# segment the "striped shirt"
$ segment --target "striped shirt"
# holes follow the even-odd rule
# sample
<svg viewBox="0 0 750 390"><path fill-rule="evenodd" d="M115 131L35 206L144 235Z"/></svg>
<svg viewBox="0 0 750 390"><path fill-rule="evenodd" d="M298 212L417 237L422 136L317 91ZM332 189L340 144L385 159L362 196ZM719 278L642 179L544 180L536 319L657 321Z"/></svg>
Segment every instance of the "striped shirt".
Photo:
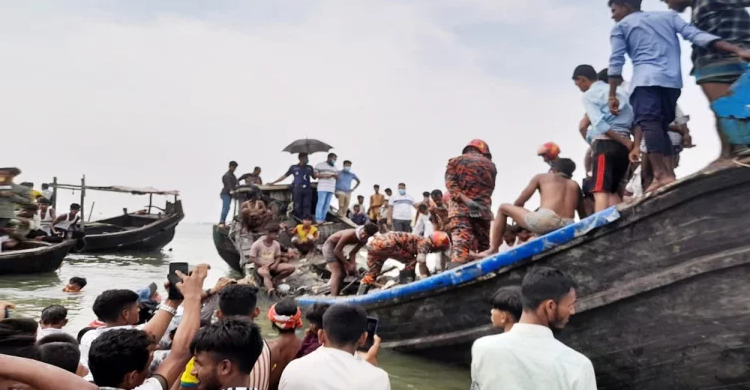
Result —
<svg viewBox="0 0 750 390"><path fill-rule="evenodd" d="M271 362L271 352L268 344L264 339L264 344L262 352L260 356L253 367L249 377L249 382L248 386L252 389L261 390L268 390L270 384ZM194 366L194 359L191 359L188 363L182 376L180 381L183 388L194 388L198 386L199 382L198 378L191 374Z"/></svg>

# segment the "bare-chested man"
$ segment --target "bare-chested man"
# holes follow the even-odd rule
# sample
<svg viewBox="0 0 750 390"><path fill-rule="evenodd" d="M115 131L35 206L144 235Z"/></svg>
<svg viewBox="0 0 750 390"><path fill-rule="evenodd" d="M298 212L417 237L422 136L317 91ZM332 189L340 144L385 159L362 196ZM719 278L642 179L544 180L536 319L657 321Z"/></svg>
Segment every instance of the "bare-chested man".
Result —
<svg viewBox="0 0 750 390"><path fill-rule="evenodd" d="M581 219L587 215L583 206L581 190L577 183L572 180L572 175L575 170L575 164L572 160L565 158L560 158L552 163L552 168L549 173L536 175L524 190L514 204L501 204L493 224L490 249L476 255L479 259L497 253L505 233L507 222L507 217L511 217L519 226L539 235L545 234L563 227L574 222L575 214L577 210ZM540 193L541 205L537 211L529 211L524 208L525 203L532 197L538 189Z"/></svg>
<svg viewBox="0 0 750 390"><path fill-rule="evenodd" d="M379 230L378 226L373 223L368 223L355 229L348 229L337 232L329 237L323 245L322 252L331 272L331 296L337 296L340 292L341 286L346 274L356 270L356 255L361 248L365 246L369 238L376 234ZM349 252L348 256L344 254L344 248L348 245L355 245L352 251Z"/></svg>
<svg viewBox="0 0 750 390"><path fill-rule="evenodd" d="M266 224L273 219L273 212L267 208L263 200L262 200L256 195L255 197L242 203L240 211L243 229L242 228L242 233L246 233L261 228Z"/></svg>

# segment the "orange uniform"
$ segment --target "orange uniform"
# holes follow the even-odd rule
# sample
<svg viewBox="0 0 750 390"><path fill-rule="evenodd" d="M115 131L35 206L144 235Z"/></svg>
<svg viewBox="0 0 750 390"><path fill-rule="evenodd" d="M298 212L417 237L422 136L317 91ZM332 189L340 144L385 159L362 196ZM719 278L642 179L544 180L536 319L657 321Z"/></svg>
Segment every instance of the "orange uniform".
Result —
<svg viewBox="0 0 750 390"><path fill-rule="evenodd" d="M406 263L406 267L403 271L412 271L416 266L417 259L424 257L433 250L433 243L431 238L403 232L391 232L374 237L368 247L368 259L367 264L369 269L362 280L363 284L373 284L380 273L385 262L389 258Z"/></svg>

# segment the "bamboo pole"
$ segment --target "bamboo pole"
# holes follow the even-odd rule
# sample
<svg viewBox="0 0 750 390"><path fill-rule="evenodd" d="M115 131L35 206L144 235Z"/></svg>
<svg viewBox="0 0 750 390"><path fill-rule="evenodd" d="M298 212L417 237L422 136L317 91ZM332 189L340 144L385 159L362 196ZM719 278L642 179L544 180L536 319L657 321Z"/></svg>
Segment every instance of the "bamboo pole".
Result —
<svg viewBox="0 0 750 390"><path fill-rule="evenodd" d="M80 231L83 232L85 231L85 218L84 214L85 206L84 208L85 192L85 176L84 174L81 180L81 198L80 202L81 210L80 208L81 224Z"/></svg>
<svg viewBox="0 0 750 390"><path fill-rule="evenodd" d="M53 209L57 210L57 195L58 191L57 184L57 177L53 177L53 186L52 205Z"/></svg>

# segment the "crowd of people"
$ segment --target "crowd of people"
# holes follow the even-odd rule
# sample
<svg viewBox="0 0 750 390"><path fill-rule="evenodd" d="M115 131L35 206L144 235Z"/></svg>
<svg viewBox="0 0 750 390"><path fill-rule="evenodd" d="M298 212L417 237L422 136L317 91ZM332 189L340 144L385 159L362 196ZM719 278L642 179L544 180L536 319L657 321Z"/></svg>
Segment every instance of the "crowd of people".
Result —
<svg viewBox="0 0 750 390"><path fill-rule="evenodd" d="M160 390L197 388L207 390L238 389L390 389L388 374L378 367L377 358L381 340L376 336L371 347L364 349L367 334L367 313L359 306L316 304L305 311L309 326L302 339L297 334L303 328L302 311L293 299L284 299L270 307L266 316L279 337L266 340L255 321L262 311L257 305L258 288L223 277L211 289L202 289L210 266L201 263L187 275L177 272L181 282L175 285L184 299L161 299L155 284L138 291L118 289L104 291L94 300L93 311L97 318L73 337L62 329L68 324L68 310L59 304L43 309L40 321L14 317L12 303L0 302L0 389L118 389ZM74 277L64 291L79 292L86 284L85 279Z"/></svg>
<svg viewBox="0 0 750 390"><path fill-rule="evenodd" d="M34 189L34 183L28 182L16 184L14 179L22 173L20 169L13 167L0 168L0 251L18 248L25 241L32 240L56 243L74 235L69 233L75 231L80 221L78 214L80 210L80 205L74 203L70 205L69 211L59 216L53 206L54 194L49 184L42 184L41 191Z"/></svg>

